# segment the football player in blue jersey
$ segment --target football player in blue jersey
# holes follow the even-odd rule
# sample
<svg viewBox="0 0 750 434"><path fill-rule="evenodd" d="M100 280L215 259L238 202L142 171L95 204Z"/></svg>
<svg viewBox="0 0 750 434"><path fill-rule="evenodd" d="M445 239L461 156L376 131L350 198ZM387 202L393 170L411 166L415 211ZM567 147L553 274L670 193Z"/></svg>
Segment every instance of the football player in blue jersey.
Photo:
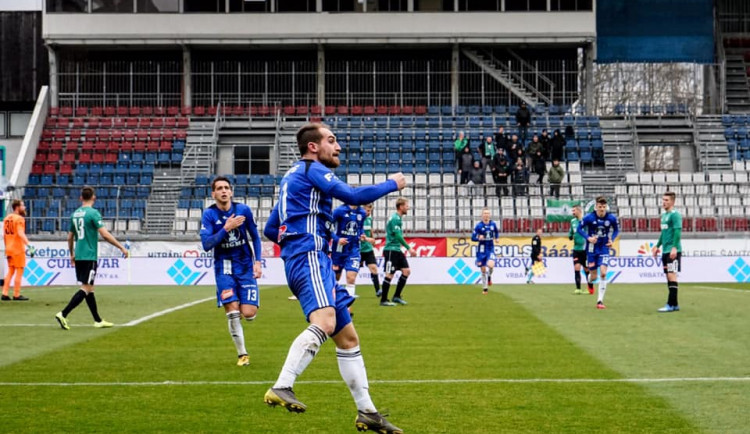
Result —
<svg viewBox="0 0 750 434"><path fill-rule="evenodd" d="M332 247L333 251L331 255L332 265L338 283L343 271L346 270L346 289L349 295L356 298L355 289L356 278L360 267L360 240L364 234L364 222L367 217L365 210L361 206L353 205L341 205L334 210L333 219L336 228L332 236Z"/></svg>
<svg viewBox="0 0 750 434"><path fill-rule="evenodd" d="M279 405L293 412L305 412L306 406L296 398L292 388L297 378L307 367L329 336L335 341L339 370L356 403L358 413L354 423L358 430L371 430L383 433L402 433L401 429L393 425L378 412L370 397L367 375L359 344L359 339L348 311L352 298L345 289L337 285L328 253L333 230L332 201L333 196L346 204L357 205L365 204L405 187L406 180L402 173L393 174L382 184L354 188L339 180L331 170L339 166L339 153L341 149L334 134L325 125L313 123L302 126L297 133L297 142L302 159L290 168L281 180L279 198L263 231L266 236L280 245L287 281L291 291L298 299L309 325L293 342L276 383L265 393L264 402L271 406Z"/></svg>
<svg viewBox="0 0 750 434"><path fill-rule="evenodd" d="M472 241L478 242L476 254L476 264L481 270L482 276L483 294L488 294L488 286L492 286L492 275L494 268L496 258L494 252L494 240L499 237L499 231L494 221L490 219L490 210L485 207L482 211L481 221L477 223L471 237Z"/></svg>
<svg viewBox="0 0 750 434"><path fill-rule="evenodd" d="M613 214L607 211L607 199L600 195L596 200L595 210L584 217L578 227L577 232L587 240L586 250L589 273L589 282L596 280L597 268L601 271L598 291L597 308L602 309L606 308L603 302L607 284L607 264L609 257L609 250L619 233L617 217Z"/></svg>
<svg viewBox="0 0 750 434"><path fill-rule="evenodd" d="M237 366L249 366L249 357L245 347L241 316L249 321L255 318L259 305L259 292L256 279L261 276L261 250L260 237L250 208L244 204L232 202L233 190L227 177L219 176L211 182L212 194L215 204L204 210L200 232L203 249L207 252L213 249L214 267L217 290L217 306L224 307L228 320L229 332L234 342L238 355Z"/></svg>

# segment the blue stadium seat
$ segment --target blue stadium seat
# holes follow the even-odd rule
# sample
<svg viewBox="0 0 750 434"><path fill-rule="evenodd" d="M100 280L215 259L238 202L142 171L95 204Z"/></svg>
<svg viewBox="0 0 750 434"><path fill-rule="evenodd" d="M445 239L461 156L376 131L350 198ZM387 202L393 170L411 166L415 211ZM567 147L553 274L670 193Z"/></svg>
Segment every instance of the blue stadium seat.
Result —
<svg viewBox="0 0 750 434"><path fill-rule="evenodd" d="M386 173L386 165L383 163L376 163L373 168L373 172L376 173Z"/></svg>
<svg viewBox="0 0 750 434"><path fill-rule="evenodd" d="M455 152L453 151L443 151L442 154L442 161L445 162L451 162L451 163L455 161Z"/></svg>
<svg viewBox="0 0 750 434"><path fill-rule="evenodd" d="M28 184L31 185L36 185L40 184L41 179L40 175L30 175L28 179Z"/></svg>
<svg viewBox="0 0 750 434"><path fill-rule="evenodd" d="M427 126L430 128L440 128L441 126L441 119L438 117L429 117L427 120Z"/></svg>
<svg viewBox="0 0 750 434"><path fill-rule="evenodd" d="M441 173L442 171L442 167L440 163L432 162L431 161L428 165L428 169L429 173Z"/></svg>
<svg viewBox="0 0 750 434"><path fill-rule="evenodd" d="M578 161L579 159L579 155L577 151L575 150L568 149L566 155L566 161Z"/></svg>
<svg viewBox="0 0 750 434"><path fill-rule="evenodd" d="M444 105L440 107L440 114L444 116L451 116L453 113L453 107L449 105Z"/></svg>
<svg viewBox="0 0 750 434"><path fill-rule="evenodd" d="M143 185L151 185L153 182L153 175L149 174L144 174L140 175L140 184Z"/></svg>
<svg viewBox="0 0 750 434"><path fill-rule="evenodd" d="M433 162L440 161L441 153L438 151L430 151L427 155L427 159L429 162Z"/></svg>
<svg viewBox="0 0 750 434"><path fill-rule="evenodd" d="M416 173L427 173L427 164L423 162L417 161L414 166L415 172Z"/></svg>
<svg viewBox="0 0 750 434"><path fill-rule="evenodd" d="M439 115L441 111L441 108L438 106L428 106L427 111L428 115Z"/></svg>
<svg viewBox="0 0 750 434"><path fill-rule="evenodd" d="M400 160L400 152L398 151L389 151L387 154L387 161L390 162L399 162Z"/></svg>
<svg viewBox="0 0 750 434"><path fill-rule="evenodd" d="M582 148L580 155L580 161L583 163L589 163L593 162L593 158L592 153L590 150L583 150Z"/></svg>
<svg viewBox="0 0 750 434"><path fill-rule="evenodd" d="M485 115L491 115L493 112L493 107L491 106L482 106L481 111L482 114Z"/></svg>
<svg viewBox="0 0 750 434"><path fill-rule="evenodd" d="M49 186L53 185L54 181L54 179L52 175L42 175L40 184L43 186Z"/></svg>
<svg viewBox="0 0 750 434"><path fill-rule="evenodd" d="M401 159L402 165L405 164L413 164L414 160L414 156L415 155L410 152L405 152L401 154Z"/></svg>
<svg viewBox="0 0 750 434"><path fill-rule="evenodd" d="M419 117L415 117L414 123L414 127L419 128L426 128L427 126L427 119L426 117L418 116Z"/></svg>
<svg viewBox="0 0 750 434"><path fill-rule="evenodd" d="M428 157L428 153L423 151L416 151L414 155L414 160L417 162L423 162L427 161Z"/></svg>
<svg viewBox="0 0 750 434"><path fill-rule="evenodd" d="M174 151L184 151L185 147L185 142L181 140L175 140L174 142L173 140L172 149Z"/></svg>
<svg viewBox="0 0 750 434"><path fill-rule="evenodd" d="M375 152L374 157L375 162L378 163L385 163L385 162L387 158L387 154L384 152Z"/></svg>
<svg viewBox="0 0 750 434"><path fill-rule="evenodd" d="M468 113L471 115L476 115L480 114L481 109L480 106L476 105L472 105L468 107Z"/></svg>
<svg viewBox="0 0 750 434"><path fill-rule="evenodd" d="M368 161L363 161L361 167L361 173L375 173L374 170L374 165L372 161L366 162Z"/></svg>

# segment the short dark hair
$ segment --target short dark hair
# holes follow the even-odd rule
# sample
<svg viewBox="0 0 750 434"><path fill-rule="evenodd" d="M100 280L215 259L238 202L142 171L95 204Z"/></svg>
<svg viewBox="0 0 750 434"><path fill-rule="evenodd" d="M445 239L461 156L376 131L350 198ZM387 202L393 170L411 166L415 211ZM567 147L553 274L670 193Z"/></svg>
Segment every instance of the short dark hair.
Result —
<svg viewBox="0 0 750 434"><path fill-rule="evenodd" d="M676 196L675 192L668 191L664 193L663 196L670 197L671 200L674 201Z"/></svg>
<svg viewBox="0 0 750 434"><path fill-rule="evenodd" d="M301 156L304 156L308 150L308 143L316 143L320 142L323 136L319 129L327 127L321 123L307 123L298 130L296 134L297 145Z"/></svg>
<svg viewBox="0 0 750 434"><path fill-rule="evenodd" d="M88 201L92 199L95 195L95 190L93 187L89 186L84 186L81 191L81 199L84 201Z"/></svg>
<svg viewBox="0 0 750 434"><path fill-rule="evenodd" d="M215 188L217 182L223 181L228 183L231 189L231 183L229 179L227 177L223 176L218 176L212 180L211 185L211 191L215 191L216 186Z"/></svg>
<svg viewBox="0 0 750 434"><path fill-rule="evenodd" d="M14 212L18 207L20 207L23 202L23 200L18 199L14 199L11 204L11 207Z"/></svg>
<svg viewBox="0 0 750 434"><path fill-rule="evenodd" d="M598 196L596 199L596 203L599 204L607 204L607 200L606 197L602 196Z"/></svg>

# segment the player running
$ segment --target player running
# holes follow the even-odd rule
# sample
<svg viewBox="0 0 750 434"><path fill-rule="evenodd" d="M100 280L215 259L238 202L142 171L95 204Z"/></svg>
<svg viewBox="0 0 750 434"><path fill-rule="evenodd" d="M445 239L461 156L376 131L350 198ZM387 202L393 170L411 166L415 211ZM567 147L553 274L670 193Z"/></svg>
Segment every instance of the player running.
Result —
<svg viewBox="0 0 750 434"><path fill-rule="evenodd" d="M309 325L293 342L276 383L265 393L264 402L271 406L279 405L293 412L305 412L306 406L296 398L292 388L298 376L302 374L329 336L334 340L340 373L356 404L358 412L355 422L357 430L370 430L382 433L403 433L401 429L393 425L378 412L370 396L367 375L359 344L359 339L347 308L353 299L346 290L336 284L328 254L333 222L331 212L333 197L352 205L368 203L406 186L406 180L402 173L391 175L387 181L378 185L353 188L338 179L330 170L339 166L339 153L341 148L332 132L323 124L311 123L303 126L297 132L297 142L302 158L289 169L281 181L278 201L271 214L264 230L266 236L280 245L288 284L292 292L298 299Z"/></svg>
<svg viewBox="0 0 750 434"><path fill-rule="evenodd" d="M360 266L360 239L364 235L363 224L367 216L365 211L362 207L355 205L341 205L333 212L333 219L336 229L332 236L332 247L333 251L331 257L333 269L336 275L336 281L338 282L343 271L346 270L346 289L350 296L357 298L355 286L356 279Z"/></svg>
<svg viewBox="0 0 750 434"><path fill-rule="evenodd" d="M482 276L483 294L488 294L488 286L492 286L492 275L494 268L496 258L494 252L494 240L499 237L499 231L494 221L490 220L490 210L485 207L482 211L481 221L476 224L471 237L472 241L478 242L476 254L476 264L481 270Z"/></svg>
<svg viewBox="0 0 750 434"><path fill-rule="evenodd" d="M595 210L584 217L576 232L587 239L587 262L589 270L589 283L593 282L596 278L598 268L600 271L600 276L596 309L607 309L603 302L607 284L606 276L607 274L607 262L609 258L609 250L615 240L619 234L618 223L615 215L607 211L607 201L605 197L600 196L596 198Z"/></svg>
<svg viewBox="0 0 750 434"><path fill-rule="evenodd" d="M250 364L248 353L245 346L244 333L241 321L241 316L250 321L255 318L259 305L259 291L256 279L261 277L261 246L259 233L250 208L246 204L232 202L233 192L230 182L226 177L218 176L211 182L212 196L216 202L204 211L200 233L203 249L207 252L213 249L214 267L217 290L217 307L223 306L228 320L228 329L237 351L238 357L237 366L246 366Z"/></svg>
<svg viewBox="0 0 750 434"><path fill-rule="evenodd" d="M593 283L588 282L588 274L589 272L586 261L586 239L577 232L583 216L583 212L580 205L574 205L572 212L574 217L570 222L570 228L568 236L574 243L572 251L576 289L573 294L582 294L581 285L581 269L583 268L584 272L587 277L588 293L593 295L594 291Z"/></svg>

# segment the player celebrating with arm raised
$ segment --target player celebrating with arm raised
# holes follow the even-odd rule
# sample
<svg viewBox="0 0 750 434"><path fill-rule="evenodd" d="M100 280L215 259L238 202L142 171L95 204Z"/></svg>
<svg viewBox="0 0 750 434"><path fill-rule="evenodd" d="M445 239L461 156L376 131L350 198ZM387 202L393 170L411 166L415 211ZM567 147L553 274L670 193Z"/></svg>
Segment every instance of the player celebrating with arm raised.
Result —
<svg viewBox="0 0 750 434"><path fill-rule="evenodd" d="M249 358L245 345L241 316L250 321L255 318L259 305L259 292L256 279L261 277L261 250L260 237L250 208L244 204L232 202L233 192L228 178L219 175L211 183L212 194L215 204L204 210L200 232L203 249L207 251L214 250L214 267L217 289L217 307L223 306L228 320L228 329L236 348L238 356L237 366L249 366ZM249 249L252 242L252 251Z"/></svg>
<svg viewBox="0 0 750 434"><path fill-rule="evenodd" d="M662 204L664 211L661 217L661 233L656 245L651 249L655 258L659 254L659 247L663 246L662 260L664 272L667 277L667 282L669 294L666 305L658 310L658 312L666 313L679 311L678 296L678 287L677 274L681 269L681 242L682 218L679 212L674 209L675 199L675 192L665 192L662 198Z"/></svg>
<svg viewBox="0 0 750 434"><path fill-rule="evenodd" d="M408 303L400 297L410 274L410 268L405 256L401 250L401 245L407 249L411 256L416 256L416 251L407 244L403 236L402 223L402 217L408 213L409 209L409 203L407 199L400 197L396 200L396 211L387 222L386 229L386 243L384 247L384 269L385 275L382 288L381 301L381 306L393 306L397 303L405 306ZM388 300L388 296L391 280L396 271L401 271L401 273L392 302Z"/></svg>
<svg viewBox="0 0 750 434"><path fill-rule="evenodd" d="M603 301L607 285L606 274L607 276L607 262L609 258L609 250L615 240L619 234L618 223L617 219L615 215L607 211L607 201L605 197L599 195L596 199L595 210L584 217L577 229L578 234L587 239L587 260L589 271L589 282L593 282L596 278L597 273L597 269L600 269L600 278L598 292L597 309L606 309Z"/></svg>
<svg viewBox="0 0 750 434"><path fill-rule="evenodd" d="M476 264L481 270L482 276L483 294L488 294L488 286L492 286L492 275L495 263L494 244L494 240L499 237L499 231L494 221L490 220L490 210L485 207L482 211L482 220L476 224L471 237L472 241L478 242L476 254Z"/></svg>
<svg viewBox="0 0 750 434"><path fill-rule="evenodd" d="M402 433L401 429L393 425L379 414L370 396L366 371L359 345L359 339L348 311L353 298L336 283L328 253L333 225L331 211L333 197L352 205L368 203L406 186L406 180L402 173L392 174L386 182L372 186L353 188L338 179L330 170L340 165L338 156L341 148L332 132L322 124L311 123L303 126L297 132L297 142L302 158L289 169L281 181L278 201L271 214L264 230L265 236L279 244L289 287L300 303L304 313L310 324L293 342L276 383L265 393L264 402L271 406L279 405L293 412L305 412L306 406L296 398L292 388L297 378L307 367L329 336L334 340L340 373L354 398L358 412L355 424L358 430L371 430L383 433Z"/></svg>
<svg viewBox="0 0 750 434"><path fill-rule="evenodd" d="M346 289L350 296L356 298L355 289L356 278L360 267L360 240L363 234L363 225L366 215L365 211L362 207L355 205L341 205L333 212L333 219L336 229L332 236L332 247L333 251L331 257L333 266L336 276L336 281L338 282L343 270L346 270Z"/></svg>
<svg viewBox="0 0 750 434"><path fill-rule="evenodd" d="M586 262L586 238L579 234L577 230L581 222L583 215L582 209L580 205L574 205L572 212L574 217L570 222L570 228L568 236L574 243L572 251L576 289L573 294L582 294L581 285L581 269L583 268L586 275L588 276L589 271ZM588 290L589 294L593 294L594 290L593 283L589 282L587 277Z"/></svg>

